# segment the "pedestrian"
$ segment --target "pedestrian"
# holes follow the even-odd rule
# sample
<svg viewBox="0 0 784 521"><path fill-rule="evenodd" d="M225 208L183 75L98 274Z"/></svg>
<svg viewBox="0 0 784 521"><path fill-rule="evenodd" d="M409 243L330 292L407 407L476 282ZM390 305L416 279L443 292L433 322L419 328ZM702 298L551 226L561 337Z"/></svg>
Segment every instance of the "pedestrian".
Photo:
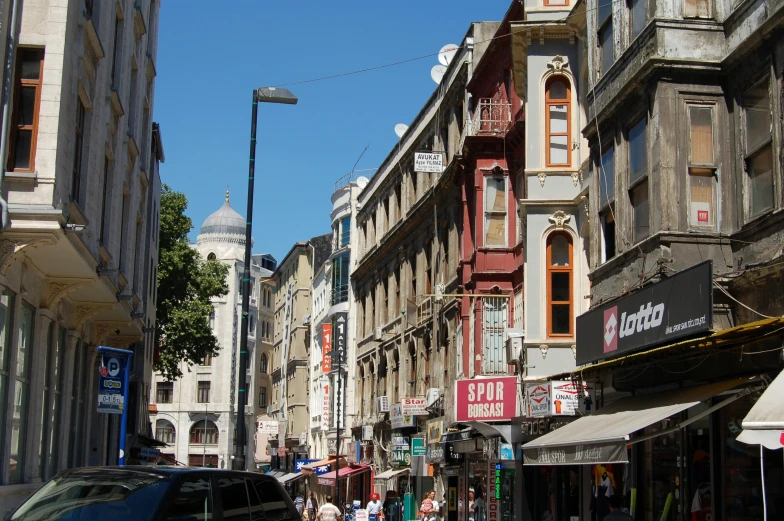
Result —
<svg viewBox="0 0 784 521"><path fill-rule="evenodd" d="M486 517L485 516L485 502L483 498L483 492L481 488L477 487L475 492L474 509L474 517L475 521L485 521Z"/></svg>
<svg viewBox="0 0 784 521"><path fill-rule="evenodd" d="M371 501L367 503L367 508L369 519L369 521L376 521L377 517L380 513L382 509L382 504L380 501L380 497L378 493L373 493L371 496Z"/></svg>
<svg viewBox="0 0 784 521"><path fill-rule="evenodd" d="M301 493L298 493L295 500L294 501L295 507L300 517L302 516L304 504L304 499Z"/></svg>
<svg viewBox="0 0 784 521"><path fill-rule="evenodd" d="M308 516L309 521L316 521L316 516L319 509L317 500L313 491L311 491L308 499L306 504L306 508Z"/></svg>
<svg viewBox="0 0 784 521"><path fill-rule="evenodd" d="M427 492L420 506L421 519L425 521L430 521L432 515L433 507L433 500L431 496L431 492Z"/></svg>
<svg viewBox="0 0 784 521"><path fill-rule="evenodd" d="M609 503L610 513L605 516L602 521L633 521L632 516L622 510L623 502L622 496L616 494L609 498Z"/></svg>
<svg viewBox="0 0 784 521"><path fill-rule="evenodd" d="M332 499L333 499L331 495L327 495L325 504L324 504L319 508L317 516L317 521L340 521L342 518L340 510L336 506L332 504Z"/></svg>

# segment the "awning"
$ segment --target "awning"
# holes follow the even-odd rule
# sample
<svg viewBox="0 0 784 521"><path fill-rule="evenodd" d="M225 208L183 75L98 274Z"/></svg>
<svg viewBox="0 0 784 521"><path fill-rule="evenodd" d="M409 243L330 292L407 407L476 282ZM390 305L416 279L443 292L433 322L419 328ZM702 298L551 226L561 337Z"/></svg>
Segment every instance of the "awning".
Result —
<svg viewBox="0 0 784 521"><path fill-rule="evenodd" d="M292 482L305 476L300 472L296 473L291 473L285 474L281 476L277 476L278 481L283 484Z"/></svg>
<svg viewBox="0 0 784 521"><path fill-rule="evenodd" d="M468 440L478 436L479 432L470 427L458 431L446 432L442 434L441 441L446 443L447 442L451 442Z"/></svg>
<svg viewBox="0 0 784 521"><path fill-rule="evenodd" d="M501 437L505 443L514 443L522 441L522 434L518 425L504 424L490 424L483 422L473 421L466 424L486 438Z"/></svg>
<svg viewBox="0 0 784 521"><path fill-rule="evenodd" d="M316 470L320 467L325 467L334 466L336 462L335 458L331 457L314 462L308 464L301 467L301 471L306 475L316 473ZM341 468L347 466L347 463L345 459L341 457L338 462Z"/></svg>
<svg viewBox="0 0 784 521"><path fill-rule="evenodd" d="M767 388L742 422L743 430L736 440L748 444L761 445L769 449L781 449L784 445L784 408L781 404L784 393L784 372L782 372Z"/></svg>
<svg viewBox="0 0 784 521"><path fill-rule="evenodd" d="M276 470L272 470L268 472L267 471L266 475L277 478L284 476L286 473L282 471Z"/></svg>
<svg viewBox="0 0 784 521"><path fill-rule="evenodd" d="M167 445L166 443L150 437L141 434L137 434L137 440L141 445L152 448L157 447L166 447Z"/></svg>
<svg viewBox="0 0 784 521"><path fill-rule="evenodd" d="M340 469L337 474L337 479L342 480L354 475L369 471L370 467L365 465L360 465L353 467L345 467ZM318 477L318 485L335 486L336 472L332 471Z"/></svg>
<svg viewBox="0 0 784 521"><path fill-rule="evenodd" d="M410 472L410 468L404 468L402 469L391 469L375 475L373 480L386 480L391 479L401 474Z"/></svg>
<svg viewBox="0 0 784 521"><path fill-rule="evenodd" d="M749 379L736 379L697 387L675 389L658 393L623 398L589 416L582 417L523 446L524 465L560 465L628 462L626 447L628 443L636 443L654 436L639 437L630 441L631 434L747 382ZM657 436L683 427L740 397L744 392L735 395L670 429L659 431Z"/></svg>

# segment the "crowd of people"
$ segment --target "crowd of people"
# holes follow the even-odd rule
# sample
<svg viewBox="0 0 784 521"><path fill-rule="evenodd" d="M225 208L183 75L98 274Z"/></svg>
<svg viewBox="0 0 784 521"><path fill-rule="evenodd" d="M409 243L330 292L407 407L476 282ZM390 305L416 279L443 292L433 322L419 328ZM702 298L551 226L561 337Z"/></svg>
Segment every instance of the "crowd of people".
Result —
<svg viewBox="0 0 784 521"><path fill-rule="evenodd" d="M332 503L333 499L331 495L326 495L324 504L319 505L314 492L310 492L309 496L306 501L302 494L298 494L293 499L296 510L304 520L315 521L340 521L344 520L344 514L337 506ZM388 490L383 504L378 493L373 493L366 507L368 514L369 521L378 521L386 517L385 513L389 513L395 508L402 509L402 505L397 500L400 496L395 490ZM439 503L434 490L427 492L420 506L417 517L421 521L441 521L442 515L443 502ZM473 500L473 491L469 496L471 501L469 509L473 510L476 505L483 505L480 495L478 502ZM470 515L469 520L474 521L485 521L483 516Z"/></svg>

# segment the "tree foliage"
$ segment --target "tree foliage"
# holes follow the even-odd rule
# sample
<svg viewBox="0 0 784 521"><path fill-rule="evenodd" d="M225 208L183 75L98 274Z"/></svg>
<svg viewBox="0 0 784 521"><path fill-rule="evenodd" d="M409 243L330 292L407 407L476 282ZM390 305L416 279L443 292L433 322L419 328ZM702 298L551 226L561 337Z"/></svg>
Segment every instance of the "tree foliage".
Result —
<svg viewBox="0 0 784 521"><path fill-rule="evenodd" d="M192 365L200 362L208 355L215 356L220 347L209 325L209 315L212 310L211 298L222 296L228 292L226 281L229 267L217 261L204 260L198 252L190 246L187 236L193 226L191 219L185 215L188 203L185 194L171 190L166 184L162 186L160 217L160 248L159 257L156 341L157 356L154 369L161 372L170 381L182 376L180 361Z"/></svg>

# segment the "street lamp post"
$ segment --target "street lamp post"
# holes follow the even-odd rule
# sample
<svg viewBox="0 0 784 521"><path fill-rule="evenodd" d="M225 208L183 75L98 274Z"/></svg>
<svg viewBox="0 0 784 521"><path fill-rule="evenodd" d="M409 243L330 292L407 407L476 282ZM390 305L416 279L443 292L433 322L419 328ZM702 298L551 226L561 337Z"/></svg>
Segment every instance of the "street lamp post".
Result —
<svg viewBox="0 0 784 521"><path fill-rule="evenodd" d="M256 144L256 134L258 103L296 104L298 100L291 92L284 88L266 87L261 87L253 91L249 165L248 189L246 219L246 228L243 275L242 280L242 303L240 351L238 387L238 405L237 434L235 440L235 455L232 467L237 470L245 470L245 407L247 402L246 389L247 355L250 297L252 228L255 166Z"/></svg>

